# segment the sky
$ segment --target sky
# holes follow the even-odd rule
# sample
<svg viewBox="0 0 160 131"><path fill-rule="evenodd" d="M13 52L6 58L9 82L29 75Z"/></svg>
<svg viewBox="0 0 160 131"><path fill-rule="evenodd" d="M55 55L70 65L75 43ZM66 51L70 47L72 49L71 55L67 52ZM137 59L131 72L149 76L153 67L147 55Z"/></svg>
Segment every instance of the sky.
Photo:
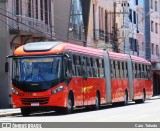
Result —
<svg viewBox="0 0 160 131"><path fill-rule="evenodd" d="M140 0L138 1L139 5L143 6L143 0Z"/></svg>

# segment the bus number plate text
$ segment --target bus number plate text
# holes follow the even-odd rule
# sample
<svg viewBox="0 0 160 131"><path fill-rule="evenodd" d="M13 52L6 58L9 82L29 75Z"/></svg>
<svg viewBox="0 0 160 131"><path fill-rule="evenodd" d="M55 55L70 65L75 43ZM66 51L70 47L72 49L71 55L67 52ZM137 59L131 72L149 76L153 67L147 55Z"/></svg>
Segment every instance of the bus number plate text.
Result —
<svg viewBox="0 0 160 131"><path fill-rule="evenodd" d="M39 106L39 103L31 103L31 106Z"/></svg>

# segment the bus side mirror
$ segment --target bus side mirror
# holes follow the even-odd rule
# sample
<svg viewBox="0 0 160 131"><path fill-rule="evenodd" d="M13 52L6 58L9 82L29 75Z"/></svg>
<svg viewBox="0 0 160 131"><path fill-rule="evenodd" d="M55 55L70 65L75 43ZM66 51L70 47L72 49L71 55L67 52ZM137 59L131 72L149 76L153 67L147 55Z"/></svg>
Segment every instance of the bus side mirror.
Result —
<svg viewBox="0 0 160 131"><path fill-rule="evenodd" d="M8 73L9 71L9 62L6 62L5 65L5 72Z"/></svg>

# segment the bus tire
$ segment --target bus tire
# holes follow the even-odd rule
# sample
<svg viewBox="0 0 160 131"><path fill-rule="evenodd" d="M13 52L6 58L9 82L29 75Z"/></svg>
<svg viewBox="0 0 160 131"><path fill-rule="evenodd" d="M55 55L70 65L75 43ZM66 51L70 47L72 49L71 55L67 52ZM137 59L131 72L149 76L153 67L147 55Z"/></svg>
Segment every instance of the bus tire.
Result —
<svg viewBox="0 0 160 131"><path fill-rule="evenodd" d="M124 106L128 105L128 91L126 89L124 97L124 101L122 103L123 107Z"/></svg>
<svg viewBox="0 0 160 131"><path fill-rule="evenodd" d="M138 100L135 100L136 105L137 104L144 103L146 99L146 95L145 90L143 90L142 99Z"/></svg>
<svg viewBox="0 0 160 131"><path fill-rule="evenodd" d="M68 98L68 104L66 108L64 109L64 113L67 114L68 114L72 113L73 109L73 95L72 97L71 93L69 93Z"/></svg>
<svg viewBox="0 0 160 131"><path fill-rule="evenodd" d="M27 108L23 107L25 108L21 108L21 112L22 116L29 116L31 112L29 108Z"/></svg>
<svg viewBox="0 0 160 131"><path fill-rule="evenodd" d="M99 110L100 108L100 93L98 92L97 91L96 96L95 109L95 110Z"/></svg>

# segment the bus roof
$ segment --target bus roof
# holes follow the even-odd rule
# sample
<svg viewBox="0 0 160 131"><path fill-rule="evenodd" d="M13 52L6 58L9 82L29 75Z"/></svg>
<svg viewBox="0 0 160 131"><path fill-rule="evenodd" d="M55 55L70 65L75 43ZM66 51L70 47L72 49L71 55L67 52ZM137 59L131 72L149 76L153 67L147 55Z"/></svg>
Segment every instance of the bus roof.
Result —
<svg viewBox="0 0 160 131"><path fill-rule="evenodd" d="M73 44L67 43L56 41L54 42L39 42L29 43L25 45L23 45L19 47L14 51L14 55L17 56L25 56L42 55L47 55L60 54L66 51L75 52L77 54L83 54L93 56L103 57L103 50L97 49L92 48L88 47L87 48L82 46ZM128 54L117 53L113 52L107 52L109 53L109 57L112 59L118 60L127 61L128 57ZM131 58L133 62L148 64L150 64L150 62L142 58L135 56L131 55Z"/></svg>
<svg viewBox="0 0 160 131"><path fill-rule="evenodd" d="M80 53L93 56L97 56L102 57L103 55L103 50L97 49L92 48L88 47L87 48L82 46L72 44L68 43L58 42L35 42L33 43L29 43L25 45L23 45L19 47L14 51L14 55L17 56L24 56L41 55L46 55L59 54L65 52L63 51L67 51L76 52L77 54Z"/></svg>
<svg viewBox="0 0 160 131"><path fill-rule="evenodd" d="M147 60L143 58L132 55L131 54L131 58L132 62L140 63L149 64L151 65L151 63Z"/></svg>
<svg viewBox="0 0 160 131"><path fill-rule="evenodd" d="M110 59L117 60L127 61L127 60L128 56L127 58L128 54L117 53L113 52L109 52L109 55Z"/></svg>

